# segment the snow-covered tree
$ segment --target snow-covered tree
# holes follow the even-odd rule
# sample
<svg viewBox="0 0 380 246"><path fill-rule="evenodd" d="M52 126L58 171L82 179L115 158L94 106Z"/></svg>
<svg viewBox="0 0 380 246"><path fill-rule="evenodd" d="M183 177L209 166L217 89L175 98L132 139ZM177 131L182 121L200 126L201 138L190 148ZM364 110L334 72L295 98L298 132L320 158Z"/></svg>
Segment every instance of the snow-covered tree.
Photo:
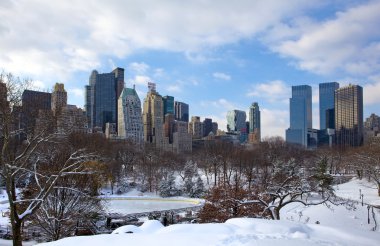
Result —
<svg viewBox="0 0 380 246"><path fill-rule="evenodd" d="M165 197L177 196L180 195L180 191L176 188L174 175L170 174L167 179L164 179L160 182L159 187L159 192L160 196Z"/></svg>
<svg viewBox="0 0 380 246"><path fill-rule="evenodd" d="M12 227L13 245L17 246L22 245L22 236L21 232L23 221L35 213L48 196L54 189L60 178L77 173L85 162L94 158L94 155L90 154L84 149L80 149L67 147L65 157L61 162L56 163L51 155L54 151L70 145L63 136L58 137L51 132L52 123L45 118L38 130L20 129L14 127L19 119L18 111L21 106L21 97L24 90L28 86L28 81L23 81L10 74L1 73L0 77L1 97L0 107L1 123L0 146L1 150L0 159L0 175L4 181L9 203L10 213L10 220ZM24 199L17 193L17 189L27 182L27 178L35 180L36 188L35 196L28 199ZM40 169L41 163L50 163L52 168L45 172Z"/></svg>

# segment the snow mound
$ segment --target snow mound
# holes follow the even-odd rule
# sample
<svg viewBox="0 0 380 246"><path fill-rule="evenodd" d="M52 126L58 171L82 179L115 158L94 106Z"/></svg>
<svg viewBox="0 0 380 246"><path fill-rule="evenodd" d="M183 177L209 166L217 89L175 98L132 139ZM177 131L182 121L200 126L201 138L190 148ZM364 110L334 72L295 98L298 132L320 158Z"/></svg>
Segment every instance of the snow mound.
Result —
<svg viewBox="0 0 380 246"><path fill-rule="evenodd" d="M111 234L115 234L132 233L138 233L142 232L141 228L138 227L134 225L124 225L126 226L122 226L113 231Z"/></svg>
<svg viewBox="0 0 380 246"><path fill-rule="evenodd" d="M147 220L149 221L145 221L140 227L141 231L145 233L152 233L157 231L164 227L159 221L155 220Z"/></svg>

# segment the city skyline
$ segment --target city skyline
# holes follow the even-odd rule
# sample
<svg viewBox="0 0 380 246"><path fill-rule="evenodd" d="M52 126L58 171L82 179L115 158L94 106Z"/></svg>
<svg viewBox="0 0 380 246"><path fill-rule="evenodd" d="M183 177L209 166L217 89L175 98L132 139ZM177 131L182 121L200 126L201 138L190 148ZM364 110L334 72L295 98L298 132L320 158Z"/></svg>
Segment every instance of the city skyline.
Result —
<svg viewBox="0 0 380 246"><path fill-rule="evenodd" d="M0 15L4 21L0 25L1 40L0 45L0 69L18 76L33 79L35 89L51 90L56 82L64 83L68 96L68 103L84 108L84 87L88 82L91 71L95 69L100 73L108 73L117 67L125 68L125 86L131 89L135 83L140 100L144 100L147 90L147 82L157 83L157 91L163 96L173 96L175 101L183 102L189 105L189 117L198 116L216 121L221 129L226 129L226 115L228 111L236 109L245 111L248 115L250 104L258 102L261 112L261 136L285 136L285 131L289 126L289 100L292 86L306 84L312 86L313 104L313 128L319 129L319 112L318 87L320 83L335 81L341 85L356 84L363 87L364 119L372 113L380 115L380 69L379 61L380 33L377 27L380 23L380 1L374 1L300 1L267 1L263 4L247 1L240 1L236 4L229 1L219 1L217 6L213 1L169 2L143 1L139 2L123 1L107 4L97 0L90 4L65 1L60 3L25 1L17 2L5 1L0 2Z"/></svg>

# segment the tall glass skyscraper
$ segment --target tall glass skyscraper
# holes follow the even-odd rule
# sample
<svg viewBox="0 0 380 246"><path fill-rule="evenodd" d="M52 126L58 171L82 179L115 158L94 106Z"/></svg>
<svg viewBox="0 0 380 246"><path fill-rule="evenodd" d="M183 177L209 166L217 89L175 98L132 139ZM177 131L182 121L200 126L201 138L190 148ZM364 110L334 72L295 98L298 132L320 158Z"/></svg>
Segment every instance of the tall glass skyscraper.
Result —
<svg viewBox="0 0 380 246"><path fill-rule="evenodd" d="M290 143L294 143L299 144L305 147L309 146L308 145L308 138L307 133L308 129L312 129L312 90L310 86L306 85L301 85L297 86L292 86L292 98L290 98L290 128L286 130L286 141Z"/></svg>
<svg viewBox="0 0 380 246"><path fill-rule="evenodd" d="M336 141L336 145L347 146L358 146L362 145L363 141L363 90L361 86L355 85L350 85L337 89L335 92L335 119Z"/></svg>
<svg viewBox="0 0 380 246"><path fill-rule="evenodd" d="M86 101L85 106L87 116L90 128L97 127L101 127L104 129L106 123L117 123L117 101L124 87L124 68L117 68L110 73L99 74L95 69L91 74L89 80L89 84L85 88L86 95L85 96Z"/></svg>
<svg viewBox="0 0 380 246"><path fill-rule="evenodd" d="M257 102L255 102L250 106L249 113L249 131L250 133L254 133L258 136L255 137L260 140L261 136L260 111L259 106Z"/></svg>
<svg viewBox="0 0 380 246"><path fill-rule="evenodd" d="M227 112L227 127L228 131L239 131L245 130L246 126L246 113L245 111L237 110L232 110Z"/></svg>
<svg viewBox="0 0 380 246"><path fill-rule="evenodd" d="M334 102L335 90L339 88L339 83L335 82L328 82L326 83L320 83L319 86L319 103L320 125L320 129L323 130L327 128L330 128L335 125L334 121L334 117L330 117L331 112L333 114L334 108Z"/></svg>
<svg viewBox="0 0 380 246"><path fill-rule="evenodd" d="M174 97L172 96L165 96L163 97L164 113L164 118L166 114L170 114L174 115Z"/></svg>

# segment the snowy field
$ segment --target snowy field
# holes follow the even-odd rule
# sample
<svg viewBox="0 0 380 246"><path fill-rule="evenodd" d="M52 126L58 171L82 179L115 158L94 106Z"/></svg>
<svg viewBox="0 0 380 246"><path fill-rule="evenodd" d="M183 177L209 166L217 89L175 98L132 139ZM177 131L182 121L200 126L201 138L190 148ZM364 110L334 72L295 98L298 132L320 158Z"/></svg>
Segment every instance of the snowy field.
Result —
<svg viewBox="0 0 380 246"><path fill-rule="evenodd" d="M361 194L363 194L363 202L374 205L380 204L380 199L377 195L377 191L374 185L363 180L355 179L349 182L335 186L337 195L357 201L349 211L343 206L336 206L332 205L328 207L324 205L305 207L299 204L290 204L281 211L281 221L264 220L243 218L229 220L225 223L219 224L180 224L164 227L157 221L146 221L140 228L131 225L119 228L114 231L115 234L66 238L58 241L40 245L51 246L88 245L92 246L109 245L152 245L156 246L167 245L201 246L206 245L234 246L241 245L258 245L262 246L277 245L285 246L296 245L326 245L375 246L380 245L380 231L378 227L373 231L375 224L371 216L369 225L367 205L361 206ZM110 209L114 211L127 211L124 202L130 202L136 199L141 199L131 207L138 206L138 211L142 208L141 203L151 203L147 209L153 209L152 201L159 199L155 194L128 194L131 196L107 196L114 199L109 205ZM166 209L168 204L159 200L159 208ZM376 221L380 222L380 211L375 210ZM10 241L0 240L0 245L11 245ZM163 199L164 200L172 200L171 203L176 203L179 198ZM2 218L0 223L8 223L7 218ZM6 209L6 204L0 204L1 209ZM177 202L182 205L183 199ZM30 241L27 245L34 245ZM118 201L123 202L118 205ZM133 234L124 232L134 232ZM123 200L127 198L132 200Z"/></svg>
<svg viewBox="0 0 380 246"><path fill-rule="evenodd" d="M165 246L170 245L193 246L207 246L214 245L225 246L250 245L271 246L275 245L288 246L296 246L301 245L314 246L351 245L376 246L380 241L380 234L368 231L359 231L347 228L343 230L326 226L313 224L308 225L289 221L279 221L241 218L239 219L231 219L224 223L218 224L180 224L163 227L161 223L153 220L145 222L142 226L136 227L131 225L119 228L112 235L104 235L75 237L67 238L55 242L40 244L43 246L60 246L79 245L83 246L120 245L144 245ZM134 232L133 234L125 232Z"/></svg>

